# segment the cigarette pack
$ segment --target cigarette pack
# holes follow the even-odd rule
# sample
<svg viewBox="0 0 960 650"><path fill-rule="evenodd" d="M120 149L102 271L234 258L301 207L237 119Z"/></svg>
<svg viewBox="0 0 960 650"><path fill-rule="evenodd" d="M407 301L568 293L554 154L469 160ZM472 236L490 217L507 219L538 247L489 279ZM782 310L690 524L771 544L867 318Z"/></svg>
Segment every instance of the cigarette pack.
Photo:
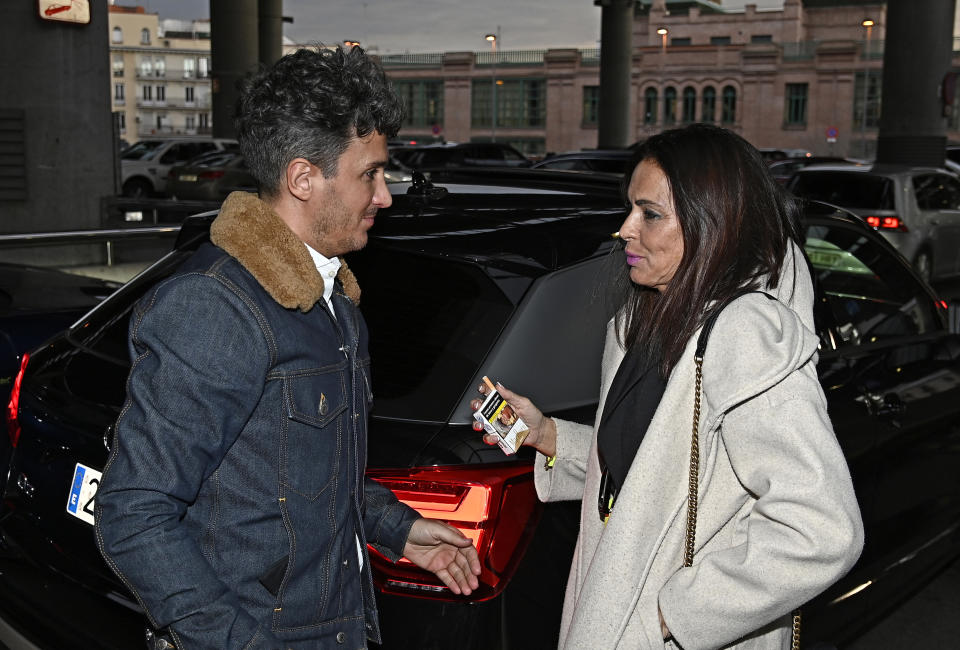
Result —
<svg viewBox="0 0 960 650"><path fill-rule="evenodd" d="M487 396L478 410L474 412L475 419L481 423L485 432L497 436L499 446L505 454L512 455L519 449L529 432L528 426L524 422L496 389L491 381L485 376L483 380L488 389Z"/></svg>

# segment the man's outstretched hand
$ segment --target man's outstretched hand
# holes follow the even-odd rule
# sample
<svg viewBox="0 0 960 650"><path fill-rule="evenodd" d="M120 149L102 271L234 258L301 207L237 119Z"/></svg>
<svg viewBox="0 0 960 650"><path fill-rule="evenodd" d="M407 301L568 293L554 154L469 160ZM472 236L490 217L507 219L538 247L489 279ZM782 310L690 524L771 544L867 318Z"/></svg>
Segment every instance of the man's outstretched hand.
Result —
<svg viewBox="0 0 960 650"><path fill-rule="evenodd" d="M434 573L453 593L468 595L480 585L478 579L481 569L477 553L470 539L464 536L455 528L445 523L431 519L421 518L413 524L404 548L403 555L418 566Z"/></svg>

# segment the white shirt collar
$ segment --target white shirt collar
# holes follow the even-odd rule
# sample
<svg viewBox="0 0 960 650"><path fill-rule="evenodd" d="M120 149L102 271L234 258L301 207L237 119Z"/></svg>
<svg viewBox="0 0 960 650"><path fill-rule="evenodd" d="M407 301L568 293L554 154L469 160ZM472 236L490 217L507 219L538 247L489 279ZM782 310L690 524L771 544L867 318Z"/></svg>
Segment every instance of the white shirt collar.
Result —
<svg viewBox="0 0 960 650"><path fill-rule="evenodd" d="M341 266L341 261L337 258L329 259L305 243L305 245L314 263L324 282L324 298L333 313L333 307L331 300L334 287L334 280Z"/></svg>

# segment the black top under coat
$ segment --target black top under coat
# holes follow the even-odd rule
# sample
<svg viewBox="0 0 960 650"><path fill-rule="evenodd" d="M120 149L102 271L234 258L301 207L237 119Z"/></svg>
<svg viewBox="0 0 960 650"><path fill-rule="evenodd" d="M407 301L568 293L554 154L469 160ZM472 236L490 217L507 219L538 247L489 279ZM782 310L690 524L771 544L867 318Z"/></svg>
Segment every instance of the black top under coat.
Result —
<svg viewBox="0 0 960 650"><path fill-rule="evenodd" d="M621 488L664 392L666 381L659 375L657 360L649 358L645 351L635 346L624 356L608 391L598 431L598 453L602 468L608 472L616 492Z"/></svg>

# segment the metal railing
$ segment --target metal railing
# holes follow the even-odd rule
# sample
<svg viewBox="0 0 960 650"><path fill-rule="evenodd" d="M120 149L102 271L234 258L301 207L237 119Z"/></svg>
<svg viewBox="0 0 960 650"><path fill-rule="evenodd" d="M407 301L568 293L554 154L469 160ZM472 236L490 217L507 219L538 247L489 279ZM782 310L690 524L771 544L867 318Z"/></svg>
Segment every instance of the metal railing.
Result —
<svg viewBox="0 0 960 650"><path fill-rule="evenodd" d="M385 68L394 67L438 67L442 66L444 53L420 53L418 54L394 54L382 55L379 57L381 65Z"/></svg>
<svg viewBox="0 0 960 650"><path fill-rule="evenodd" d="M0 248L21 248L51 246L67 244L105 244L106 266L113 266L115 259L115 244L119 241L170 239L175 239L180 230L180 225L154 226L138 228L82 230L0 235Z"/></svg>
<svg viewBox="0 0 960 650"><path fill-rule="evenodd" d="M475 66L487 66L495 64L499 66L514 65L542 65L544 62L544 56L548 50L522 50L490 52L484 51L474 53Z"/></svg>

